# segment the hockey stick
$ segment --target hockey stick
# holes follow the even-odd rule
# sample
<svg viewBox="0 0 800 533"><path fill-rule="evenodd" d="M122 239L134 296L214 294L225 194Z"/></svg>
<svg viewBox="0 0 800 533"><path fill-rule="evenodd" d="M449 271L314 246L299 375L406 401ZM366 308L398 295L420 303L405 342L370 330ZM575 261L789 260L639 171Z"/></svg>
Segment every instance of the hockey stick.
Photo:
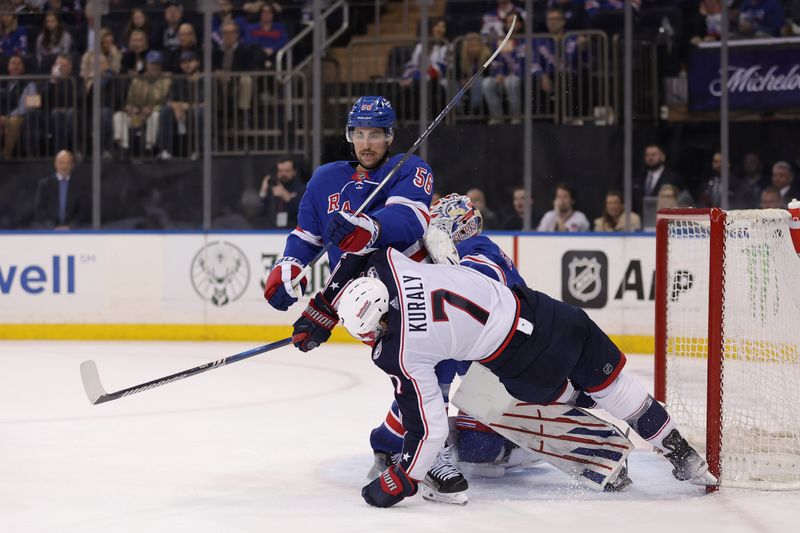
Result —
<svg viewBox="0 0 800 533"><path fill-rule="evenodd" d="M514 31L517 19L515 14L511 26L501 43L495 51L466 83L418 138L412 146L353 214L357 215L362 213L369 205L383 187L406 162L450 111L453 107L459 103L465 93L483 73L504 48ZM301 271L299 275L292 281L292 287L296 289L302 280L316 263L331 248L332 243L328 242L323 247Z"/></svg>
<svg viewBox="0 0 800 533"><path fill-rule="evenodd" d="M230 356L216 361L211 362L189 369L111 393L107 393L101 383L96 364L93 360L87 360L81 363L80 369L83 385L89 401L94 405L114 400L158 387L229 364L236 362L285 346L292 342L292 337L284 339Z"/></svg>

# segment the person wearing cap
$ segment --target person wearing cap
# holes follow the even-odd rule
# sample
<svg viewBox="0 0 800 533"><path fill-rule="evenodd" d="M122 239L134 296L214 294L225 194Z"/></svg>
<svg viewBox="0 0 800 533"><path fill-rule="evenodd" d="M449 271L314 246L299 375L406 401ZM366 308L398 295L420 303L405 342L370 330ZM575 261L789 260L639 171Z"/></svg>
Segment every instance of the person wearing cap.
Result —
<svg viewBox="0 0 800 533"><path fill-rule="evenodd" d="M189 23L182 23L178 29L178 38L179 46L172 50L167 50L163 53L165 57L164 68L173 73L178 74L182 73L181 64L181 58L183 53L189 51L194 52L199 60L202 58L202 50L198 45L196 32L194 26Z"/></svg>
<svg viewBox="0 0 800 533"><path fill-rule="evenodd" d="M162 76L163 55L159 52L152 50L146 56L146 65L144 75L135 78L131 84L123 111L115 112L113 119L114 139L124 151L129 149L129 128L137 129L144 128L145 149L150 150L154 147L158 132L159 113L166 100L172 81L169 76Z"/></svg>
<svg viewBox="0 0 800 533"><path fill-rule="evenodd" d="M193 159L199 151L202 126L203 110L203 84L199 69L200 62L197 54L193 51L188 50L181 53L180 58L181 76L177 76L172 83L170 93L159 117L159 133L157 145L160 150L157 157L162 160L171 159L176 152L176 139L178 151L183 154L190 154Z"/></svg>
<svg viewBox="0 0 800 533"><path fill-rule="evenodd" d="M177 49L180 45L179 40L179 29L183 21L183 8L181 2L177 0L168 0L165 4L164 15L164 19L160 30L155 37L155 46L164 51L169 51Z"/></svg>

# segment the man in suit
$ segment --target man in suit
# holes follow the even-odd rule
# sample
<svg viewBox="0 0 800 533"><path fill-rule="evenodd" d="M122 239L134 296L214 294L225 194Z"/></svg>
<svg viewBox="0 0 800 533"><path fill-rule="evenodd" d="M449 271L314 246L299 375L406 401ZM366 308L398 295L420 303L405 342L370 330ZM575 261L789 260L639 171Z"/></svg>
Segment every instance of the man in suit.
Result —
<svg viewBox="0 0 800 533"><path fill-rule="evenodd" d="M276 179L267 174L263 179L259 196L261 200L261 211L269 228L294 228L297 224L297 220L300 202L306 188L305 182L299 178L295 161L290 156L285 156L278 159L276 169Z"/></svg>
<svg viewBox="0 0 800 533"><path fill-rule="evenodd" d="M660 146L654 144L646 146L644 154L644 164L646 172L644 176L634 181L633 189L634 203L634 212L643 213L643 197L657 197L660 188L666 184L672 184L682 191L684 187L683 179L679 176L667 169L665 165L666 159L666 154Z"/></svg>
<svg viewBox="0 0 800 533"><path fill-rule="evenodd" d="M779 161L772 166L772 186L778 190L783 200L784 206L795 198L800 199L800 193L794 180L794 173L790 164L784 161Z"/></svg>
<svg viewBox="0 0 800 533"><path fill-rule="evenodd" d="M35 226L39 228L66 229L72 229L88 224L90 220L91 198L88 185L84 180L73 177L72 173L75 163L73 154L67 150L62 150L55 156L55 173L40 180L37 187L34 208Z"/></svg>

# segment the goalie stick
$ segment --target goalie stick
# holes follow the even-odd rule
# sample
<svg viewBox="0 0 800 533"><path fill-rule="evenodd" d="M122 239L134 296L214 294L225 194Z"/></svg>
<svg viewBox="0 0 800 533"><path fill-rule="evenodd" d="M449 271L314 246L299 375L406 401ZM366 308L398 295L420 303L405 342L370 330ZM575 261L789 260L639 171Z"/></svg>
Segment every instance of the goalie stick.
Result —
<svg viewBox="0 0 800 533"><path fill-rule="evenodd" d="M93 360L87 360L81 363L80 369L83 386L90 403L94 405L107 402L162 386L176 381L255 356L287 345L292 342L292 337L284 339L192 368L114 392L107 393L101 383L96 364Z"/></svg>
<svg viewBox="0 0 800 533"><path fill-rule="evenodd" d="M465 93L483 73L504 48L513 33L516 26L517 17L515 14L511 26L503 40L494 52L464 85L420 136L399 161L353 214L358 215L364 211L383 187L406 162L450 111L454 106L458 104ZM297 289L301 281L310 271L319 259L326 254L333 244L328 241L322 248L301 271L296 278L292 280L292 287Z"/></svg>

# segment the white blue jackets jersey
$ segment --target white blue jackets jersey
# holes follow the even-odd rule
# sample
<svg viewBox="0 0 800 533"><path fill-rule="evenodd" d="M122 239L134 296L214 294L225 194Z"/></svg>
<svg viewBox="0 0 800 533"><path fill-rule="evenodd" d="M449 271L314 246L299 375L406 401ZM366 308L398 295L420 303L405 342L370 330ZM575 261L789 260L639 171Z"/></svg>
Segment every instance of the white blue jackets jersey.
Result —
<svg viewBox="0 0 800 533"><path fill-rule="evenodd" d="M406 430L401 463L411 478L422 480L432 465L448 434L448 420L435 369L439 362L449 359L468 361L492 360L506 347L516 329L520 306L516 296L507 287L468 267L418 263L391 248L365 256L347 254L332 275L324 294L336 307L341 287L361 272L378 277L389 290L388 332L375 343L372 354L373 362L391 377L400 411L402 423Z"/></svg>
<svg viewBox="0 0 800 533"><path fill-rule="evenodd" d="M510 258L492 241L484 235L475 235L455 245L460 258L460 264L475 269L509 287L516 285L527 286Z"/></svg>
<svg viewBox="0 0 800 533"><path fill-rule="evenodd" d="M378 169L369 172L357 171L357 161L340 161L322 165L314 172L299 206L298 224L287 240L283 255L295 258L306 265L326 243L325 230L331 217L341 209L356 211L402 157L396 154ZM419 157L412 155L381 190L364 213L380 222L380 236L374 244L375 249L391 246L418 260L422 259L426 254L421 240L430 220L429 209L433 188L433 175L429 166ZM332 246L327 254L332 269L339 262L342 252L338 247Z"/></svg>

